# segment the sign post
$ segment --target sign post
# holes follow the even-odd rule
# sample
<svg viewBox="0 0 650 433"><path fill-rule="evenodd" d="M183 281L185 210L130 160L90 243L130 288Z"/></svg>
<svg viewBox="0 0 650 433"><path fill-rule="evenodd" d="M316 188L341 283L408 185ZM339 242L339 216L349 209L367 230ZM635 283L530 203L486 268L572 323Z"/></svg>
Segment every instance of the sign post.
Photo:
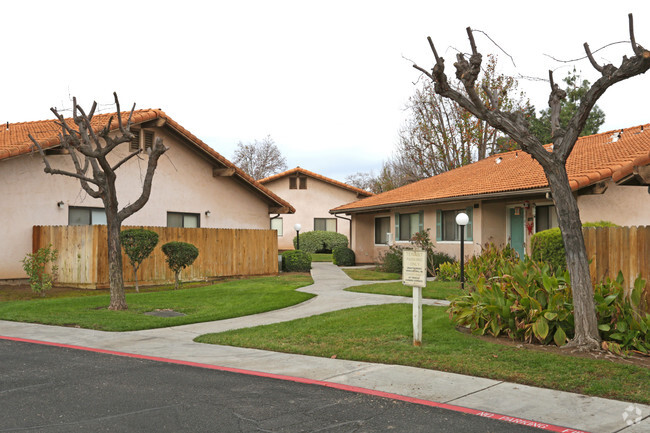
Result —
<svg viewBox="0 0 650 433"><path fill-rule="evenodd" d="M404 250L403 255L403 270L402 275L403 279L402 284L413 287L413 342L414 346L421 346L422 338L422 288L426 286L426 252L422 251Z"/></svg>

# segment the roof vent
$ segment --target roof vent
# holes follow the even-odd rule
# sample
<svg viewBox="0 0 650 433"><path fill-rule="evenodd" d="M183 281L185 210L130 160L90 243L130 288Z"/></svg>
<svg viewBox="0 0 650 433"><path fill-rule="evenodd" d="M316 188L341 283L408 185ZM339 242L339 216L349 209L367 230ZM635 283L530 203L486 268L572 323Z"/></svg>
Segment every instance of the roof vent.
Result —
<svg viewBox="0 0 650 433"><path fill-rule="evenodd" d="M495 161L496 164L500 164L502 161L502 157L498 157Z"/></svg>
<svg viewBox="0 0 650 433"><path fill-rule="evenodd" d="M621 134L619 133L621 132L612 134L611 139L612 142L617 142L619 139Z"/></svg>

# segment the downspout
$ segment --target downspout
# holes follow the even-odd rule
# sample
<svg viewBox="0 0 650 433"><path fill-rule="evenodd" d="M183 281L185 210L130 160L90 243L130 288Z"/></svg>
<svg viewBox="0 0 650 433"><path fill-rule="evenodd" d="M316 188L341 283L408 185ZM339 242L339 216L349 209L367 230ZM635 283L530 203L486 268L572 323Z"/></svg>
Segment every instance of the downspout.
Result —
<svg viewBox="0 0 650 433"><path fill-rule="evenodd" d="M352 247L352 238L353 240L352 233L352 218L347 218L337 215L339 214L334 214L335 217L344 220L349 221L349 225L350 225L349 229L350 237L350 249L354 249Z"/></svg>

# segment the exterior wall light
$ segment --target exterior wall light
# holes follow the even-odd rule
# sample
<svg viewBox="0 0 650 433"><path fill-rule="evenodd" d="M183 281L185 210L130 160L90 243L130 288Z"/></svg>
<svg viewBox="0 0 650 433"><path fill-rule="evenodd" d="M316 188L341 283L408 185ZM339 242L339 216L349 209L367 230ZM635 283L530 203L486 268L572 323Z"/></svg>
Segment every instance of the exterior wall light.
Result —
<svg viewBox="0 0 650 433"><path fill-rule="evenodd" d="M211 213L210 210L208 210L204 212L205 216L208 217L209 217Z"/></svg>
<svg viewBox="0 0 650 433"><path fill-rule="evenodd" d="M58 208L63 209L64 205L64 202L62 201L61 201L57 202L57 204Z"/></svg>

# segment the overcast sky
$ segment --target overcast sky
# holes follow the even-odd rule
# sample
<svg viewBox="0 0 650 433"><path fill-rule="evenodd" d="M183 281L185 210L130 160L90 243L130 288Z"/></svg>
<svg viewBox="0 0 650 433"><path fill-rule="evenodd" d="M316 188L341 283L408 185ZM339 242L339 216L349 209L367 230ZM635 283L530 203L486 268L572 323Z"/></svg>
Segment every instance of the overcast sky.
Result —
<svg viewBox="0 0 650 433"><path fill-rule="evenodd" d="M603 2L552 1L538 2L506 1L327 1L191 1L23 1L2 2L0 32L2 48L0 123L52 119L49 107L70 108L72 95L86 108L96 99L104 112L113 111L112 92L117 90L123 109L136 102L138 108L159 108L230 160L238 141L248 142L270 135L287 158L289 168L297 166L343 181L347 175L360 171L379 170L381 163L391 155L406 115L404 107L420 74L411 67L411 60L429 69L434 61L425 37L432 36L439 53L447 58L448 74L452 78L456 50L469 51L465 28L469 26L487 33L514 61L482 34L475 34L479 52L498 54L503 73L545 79L552 68L558 81L574 66L549 59L545 54L566 60L584 57L583 42L588 42L592 50L613 42L629 40L627 13L634 13L636 41L650 48L650 1ZM650 74L611 87L598 104L608 116L601 131L649 123ZM539 110L547 107L548 82L520 78L520 86ZM618 67L623 54L631 55L630 43L615 45L595 54ZM593 81L598 77L586 59L574 64L584 77Z"/></svg>

